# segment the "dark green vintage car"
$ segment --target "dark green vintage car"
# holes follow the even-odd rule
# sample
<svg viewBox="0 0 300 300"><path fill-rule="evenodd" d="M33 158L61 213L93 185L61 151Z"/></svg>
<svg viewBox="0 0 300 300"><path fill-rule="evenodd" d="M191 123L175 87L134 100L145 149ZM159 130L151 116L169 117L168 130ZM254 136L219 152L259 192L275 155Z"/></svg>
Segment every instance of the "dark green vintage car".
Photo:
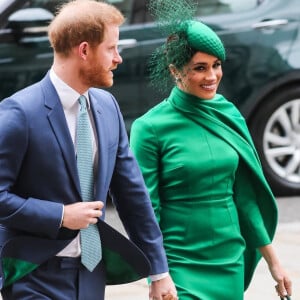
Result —
<svg viewBox="0 0 300 300"><path fill-rule="evenodd" d="M227 53L227 59L223 66L224 74L219 92L237 105L247 120L260 156L267 177L276 195L300 195L300 21L300 9L299 0L197 0L199 19L210 26L219 34L225 45ZM52 19L56 9L65 0L0 0L0 99L40 79L50 67L53 56L47 37L47 24ZM121 28L119 49L124 61L115 73L114 87L110 89L118 100L129 132L132 121L165 97L169 91L162 95L149 85L147 66L147 61L154 48L163 43L165 39L155 27L146 9L146 0L108 0L125 14L127 21Z"/></svg>

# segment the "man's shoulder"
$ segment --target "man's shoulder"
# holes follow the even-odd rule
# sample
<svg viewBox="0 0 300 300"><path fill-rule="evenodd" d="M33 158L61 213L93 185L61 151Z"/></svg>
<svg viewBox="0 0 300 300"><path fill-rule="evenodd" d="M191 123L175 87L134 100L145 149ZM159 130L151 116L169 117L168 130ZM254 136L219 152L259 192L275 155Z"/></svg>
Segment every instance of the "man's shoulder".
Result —
<svg viewBox="0 0 300 300"><path fill-rule="evenodd" d="M15 93L8 97L9 98L15 100L13 101L22 102L29 100L35 101L35 99L41 99L42 94L49 94L49 87L52 91L55 91L54 87L51 82L47 75L42 80L35 83L17 91ZM43 90L47 89L48 91L46 92Z"/></svg>
<svg viewBox="0 0 300 300"><path fill-rule="evenodd" d="M90 88L89 90L89 94L93 97L97 98L98 100L98 98L110 100L115 99L115 98L109 91L99 88Z"/></svg>
<svg viewBox="0 0 300 300"><path fill-rule="evenodd" d="M37 94L37 93L41 92L41 88L39 84L40 83L34 83L36 84L31 85L20 90L15 93L9 97L15 100L20 100L28 98L34 98Z"/></svg>

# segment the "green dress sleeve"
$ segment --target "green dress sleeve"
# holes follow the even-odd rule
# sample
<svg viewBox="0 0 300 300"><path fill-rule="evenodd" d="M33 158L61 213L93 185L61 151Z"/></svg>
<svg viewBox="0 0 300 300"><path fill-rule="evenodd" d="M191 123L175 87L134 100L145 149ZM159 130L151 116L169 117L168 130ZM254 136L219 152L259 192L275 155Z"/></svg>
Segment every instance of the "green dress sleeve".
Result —
<svg viewBox="0 0 300 300"><path fill-rule="evenodd" d="M242 233L244 237L248 247L252 249L258 248L271 243L271 239L269 234L264 223L264 218L259 205L257 202L259 195L257 195L252 183L255 179L250 177L252 177L252 173L249 172L243 160L240 160L238 169L237 169L235 182L234 187L234 199L238 212L239 220L241 227Z"/></svg>

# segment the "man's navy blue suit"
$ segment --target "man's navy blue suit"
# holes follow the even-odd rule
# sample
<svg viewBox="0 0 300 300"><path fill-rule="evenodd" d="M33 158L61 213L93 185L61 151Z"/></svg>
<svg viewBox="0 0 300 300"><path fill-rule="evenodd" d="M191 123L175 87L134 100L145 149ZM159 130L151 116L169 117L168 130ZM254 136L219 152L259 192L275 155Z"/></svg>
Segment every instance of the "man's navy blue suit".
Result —
<svg viewBox="0 0 300 300"><path fill-rule="evenodd" d="M73 143L69 131L62 106L48 73L41 81L0 102L0 248L3 268L3 259L13 253L14 258L32 259L34 263L46 262L17 282L21 282L35 272L40 272L46 268L48 276L44 283L47 290L47 284L57 280L57 270L52 266L56 264L60 267L65 263L48 260L53 258L78 232L60 227L63 205L81 201L79 180L76 165L76 160ZM99 159L95 185L95 199L105 202L110 192L121 219L130 238L145 254L151 265L151 274L158 274L168 271L162 243L162 239L139 168L128 146L128 139L122 116L116 101L109 92L98 89L89 89L89 96L97 133ZM100 299L104 285L105 272L98 267L98 274L90 273L92 285L91 297L87 296L90 292L77 299ZM77 270L83 267L74 260L68 270ZM12 244L5 236L12 231L14 236ZM0 286L4 284L5 274L0 272ZM60 286L62 294L66 294L69 287ZM65 299L58 295L48 299ZM70 276L77 276L78 272L71 272ZM105 246L109 233L103 242ZM72 282L79 282L76 277ZM37 297L31 299L45 299ZM109 238L114 239L114 234Z"/></svg>

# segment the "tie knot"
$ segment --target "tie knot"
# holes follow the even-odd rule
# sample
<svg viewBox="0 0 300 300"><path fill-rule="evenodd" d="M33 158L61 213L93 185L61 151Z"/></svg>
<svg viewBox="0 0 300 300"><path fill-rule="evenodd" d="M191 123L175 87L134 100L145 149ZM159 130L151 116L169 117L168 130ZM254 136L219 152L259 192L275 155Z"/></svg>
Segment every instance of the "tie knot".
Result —
<svg viewBox="0 0 300 300"><path fill-rule="evenodd" d="M80 104L81 108L81 110L86 110L87 108L87 100L85 96L81 95L78 100Z"/></svg>

